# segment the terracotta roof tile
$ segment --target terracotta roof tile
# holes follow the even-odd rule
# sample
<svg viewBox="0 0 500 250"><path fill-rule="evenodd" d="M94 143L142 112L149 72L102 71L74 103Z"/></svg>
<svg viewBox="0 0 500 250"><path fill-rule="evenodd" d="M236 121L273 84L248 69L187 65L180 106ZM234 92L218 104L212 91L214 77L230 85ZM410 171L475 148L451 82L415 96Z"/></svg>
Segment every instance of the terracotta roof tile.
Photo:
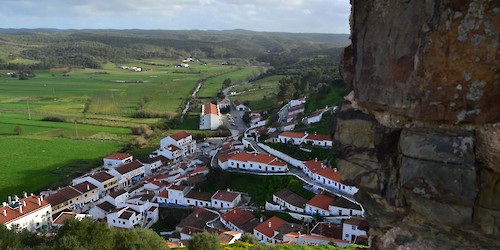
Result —
<svg viewBox="0 0 500 250"><path fill-rule="evenodd" d="M212 197L212 199L215 199L230 202L232 202L241 194L237 193L223 190L218 190Z"/></svg>
<svg viewBox="0 0 500 250"><path fill-rule="evenodd" d="M37 211L40 209L44 208L50 204L44 198L41 202L41 205L38 205L38 196L32 195L34 196L29 196L25 198L20 199L18 204L23 204L24 201L27 205L22 207L22 213L20 213L19 206L13 207L8 206L10 205L0 207L0 224L5 224L18 219L32 213ZM6 214L4 217L4 210Z"/></svg>
<svg viewBox="0 0 500 250"><path fill-rule="evenodd" d="M176 141L178 141L187 137L191 135L185 131L181 131L181 132L176 133L172 135L169 136Z"/></svg>
<svg viewBox="0 0 500 250"><path fill-rule="evenodd" d="M114 169L122 175L140 168L143 167L143 164L137 160L134 160L133 162L125 164Z"/></svg>
<svg viewBox="0 0 500 250"><path fill-rule="evenodd" d="M158 197L167 198L168 198L168 190L164 190L158 194Z"/></svg>
<svg viewBox="0 0 500 250"><path fill-rule="evenodd" d="M317 174L331 180L335 181L339 183L341 183L341 178L340 174L337 170L327 167L324 168L319 170L319 171Z"/></svg>
<svg viewBox="0 0 500 250"><path fill-rule="evenodd" d="M276 230L288 222L287 222L280 218L275 216L274 216L255 227L255 230L265 235L270 238L274 236L274 231Z"/></svg>
<svg viewBox="0 0 500 250"><path fill-rule="evenodd" d="M332 140L330 136L331 135L319 134L309 134L306 138L307 140L324 141L330 141Z"/></svg>
<svg viewBox="0 0 500 250"><path fill-rule="evenodd" d="M100 171L90 175L90 177L102 183L103 182L105 182L113 178L115 178L114 176L104 171Z"/></svg>
<svg viewBox="0 0 500 250"><path fill-rule="evenodd" d="M121 160L131 157L131 155L127 153L115 153L108 155L104 157L104 159Z"/></svg>
<svg viewBox="0 0 500 250"><path fill-rule="evenodd" d="M76 185L73 185L73 189L74 188L82 193L85 193L98 188L98 187L87 181L84 182L80 183Z"/></svg>
<svg viewBox="0 0 500 250"><path fill-rule="evenodd" d="M256 219L254 215L251 212L243 210L237 208L221 215L221 218L226 221L231 223L237 227L241 229L241 225L242 227L243 225L251 220Z"/></svg>
<svg viewBox="0 0 500 250"><path fill-rule="evenodd" d="M337 239L342 239L342 226L327 222L321 222L316 224L310 234L314 234Z"/></svg>
<svg viewBox="0 0 500 250"><path fill-rule="evenodd" d="M331 205L334 201L335 200L333 197L326 195L320 194L316 194L312 199L307 202L308 205L323 209L324 210L329 210L329 205Z"/></svg>
<svg viewBox="0 0 500 250"><path fill-rule="evenodd" d="M203 104L203 109L202 107L203 112L202 115L210 114L219 115L219 113L216 105L215 105L211 103L206 103L208 104Z"/></svg>
<svg viewBox="0 0 500 250"><path fill-rule="evenodd" d="M288 131L281 133L279 136L287 137L292 138L303 138L307 135L306 134L302 132L297 132Z"/></svg>

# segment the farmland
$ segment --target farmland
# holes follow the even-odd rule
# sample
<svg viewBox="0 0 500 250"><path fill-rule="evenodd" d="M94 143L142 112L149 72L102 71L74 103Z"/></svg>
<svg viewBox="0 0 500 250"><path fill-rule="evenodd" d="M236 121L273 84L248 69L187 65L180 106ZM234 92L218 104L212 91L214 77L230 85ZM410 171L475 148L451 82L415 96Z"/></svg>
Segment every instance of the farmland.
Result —
<svg viewBox="0 0 500 250"><path fill-rule="evenodd" d="M272 108L274 106L276 99L276 94L278 91L279 84L279 80L283 76L277 75L272 76L261 79L245 84L239 86L232 90L233 91L238 93L238 95L233 97L233 99L237 99L242 102L248 102L250 107L255 110L263 110Z"/></svg>
<svg viewBox="0 0 500 250"><path fill-rule="evenodd" d="M251 71L242 66L238 68L222 65L217 61L208 61L207 65L192 63L189 68L175 68L175 61L149 60L151 61L135 61L124 65L141 67L148 71L134 72L112 63L104 64L102 69L75 68L63 68L39 71L35 71L36 76L27 80L21 80L8 76L4 70L0 79L0 148L4 149L0 154L0 171L4 173L0 179L0 198L21 191L34 192L51 186L98 165L102 156L118 150L133 139L130 128L142 124L156 124L163 118L173 117L179 113L182 105L189 96L198 82L231 73L242 76ZM157 115L150 118L136 118L135 113L140 109L148 114ZM187 129L197 129L193 126Z"/></svg>

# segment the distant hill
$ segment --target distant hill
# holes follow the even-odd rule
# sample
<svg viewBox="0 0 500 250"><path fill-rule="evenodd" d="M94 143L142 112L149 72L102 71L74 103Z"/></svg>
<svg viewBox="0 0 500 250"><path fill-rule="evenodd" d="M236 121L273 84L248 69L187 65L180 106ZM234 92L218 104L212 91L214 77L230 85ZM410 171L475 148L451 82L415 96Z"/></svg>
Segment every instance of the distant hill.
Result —
<svg viewBox="0 0 500 250"><path fill-rule="evenodd" d="M194 56L198 58L256 58L265 54L295 51L324 51L346 46L350 42L347 34L282 33L270 32L258 32L243 30L209 31L191 30L69 30L45 29L0 29L0 68L9 68L20 66L8 59L18 57L33 62L40 62L31 66L43 68L58 66L77 66L97 68L104 62L124 62L134 59L158 58L159 57L170 58Z"/></svg>

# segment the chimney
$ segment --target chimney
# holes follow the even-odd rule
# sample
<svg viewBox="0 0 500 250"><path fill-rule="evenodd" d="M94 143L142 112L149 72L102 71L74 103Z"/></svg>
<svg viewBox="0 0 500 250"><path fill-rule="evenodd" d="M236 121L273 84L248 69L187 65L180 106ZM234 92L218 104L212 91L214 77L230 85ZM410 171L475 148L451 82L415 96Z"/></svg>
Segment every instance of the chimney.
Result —
<svg viewBox="0 0 500 250"><path fill-rule="evenodd" d="M23 192L23 197L26 198L28 197L26 192Z"/></svg>
<svg viewBox="0 0 500 250"><path fill-rule="evenodd" d="M42 202L44 198L45 197L41 195L40 198L40 199Z"/></svg>
<svg viewBox="0 0 500 250"><path fill-rule="evenodd" d="M268 227L271 228L272 224L271 222L268 222Z"/></svg>
<svg viewBox="0 0 500 250"><path fill-rule="evenodd" d="M31 193L30 192L30 196L33 196L35 194Z"/></svg>
<svg viewBox="0 0 500 250"><path fill-rule="evenodd" d="M7 216L7 212L5 208L3 211L3 216L6 217Z"/></svg>
<svg viewBox="0 0 500 250"><path fill-rule="evenodd" d="M2 204L3 206L7 206L7 202L3 202Z"/></svg>
<svg viewBox="0 0 500 250"><path fill-rule="evenodd" d="M315 162L317 162L317 157L315 157Z"/></svg>
<svg viewBox="0 0 500 250"><path fill-rule="evenodd" d="M14 202L18 202L19 201L19 197L16 195L14 195Z"/></svg>
<svg viewBox="0 0 500 250"><path fill-rule="evenodd" d="M227 188L227 191L230 192L231 191L230 188Z"/></svg>
<svg viewBox="0 0 500 250"><path fill-rule="evenodd" d="M19 207L19 211L22 215L23 211L23 207L21 204Z"/></svg>
<svg viewBox="0 0 500 250"><path fill-rule="evenodd" d="M8 203L11 204L12 202L12 197L10 196L8 196Z"/></svg>
<svg viewBox="0 0 500 250"><path fill-rule="evenodd" d="M236 210L234 209L233 208L233 213L236 214Z"/></svg>
<svg viewBox="0 0 500 250"><path fill-rule="evenodd" d="M24 199L22 202L23 206L26 206L26 201Z"/></svg>
<svg viewBox="0 0 500 250"><path fill-rule="evenodd" d="M87 191L90 190L90 187L88 183L87 186Z"/></svg>
<svg viewBox="0 0 500 250"><path fill-rule="evenodd" d="M41 206L41 198L37 198L38 204L38 206Z"/></svg>
<svg viewBox="0 0 500 250"><path fill-rule="evenodd" d="M337 172L337 168L332 169L335 171L333 172Z"/></svg>

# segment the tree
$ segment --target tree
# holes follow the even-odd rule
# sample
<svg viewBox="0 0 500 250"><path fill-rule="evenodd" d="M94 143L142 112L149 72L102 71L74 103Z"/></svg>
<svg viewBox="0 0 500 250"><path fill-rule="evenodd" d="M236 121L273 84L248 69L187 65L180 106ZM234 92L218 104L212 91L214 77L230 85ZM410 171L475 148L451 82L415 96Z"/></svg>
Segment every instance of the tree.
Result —
<svg viewBox="0 0 500 250"><path fill-rule="evenodd" d="M259 242L257 238L253 235L249 233L245 233L240 239L240 241L246 242L252 244L258 244Z"/></svg>
<svg viewBox="0 0 500 250"><path fill-rule="evenodd" d="M21 242L19 236L14 231L6 229L5 225L1 224L0 225L0 249L21 249Z"/></svg>
<svg viewBox="0 0 500 250"><path fill-rule="evenodd" d="M58 232L55 244L56 249L97 249L110 250L115 249L114 243L113 231L108 227L106 223L97 222L90 219L84 219L80 221L73 219L65 220L64 224Z"/></svg>
<svg viewBox="0 0 500 250"><path fill-rule="evenodd" d="M137 137L136 137L134 141L134 145L138 147L142 147L147 144L148 141L143 136L139 136Z"/></svg>
<svg viewBox="0 0 500 250"><path fill-rule="evenodd" d="M222 248L219 242L219 239L217 235L205 231L202 233L198 233L193 235L193 237L189 240L188 249L191 250L201 250L199 249L208 250L221 250Z"/></svg>
<svg viewBox="0 0 500 250"><path fill-rule="evenodd" d="M137 228L130 231L115 231L115 249L136 249L147 250L168 249L166 242L157 234L154 231L146 229Z"/></svg>
<svg viewBox="0 0 500 250"><path fill-rule="evenodd" d="M17 135L21 135L23 132L23 128L20 126L16 126L14 129L14 131Z"/></svg>

